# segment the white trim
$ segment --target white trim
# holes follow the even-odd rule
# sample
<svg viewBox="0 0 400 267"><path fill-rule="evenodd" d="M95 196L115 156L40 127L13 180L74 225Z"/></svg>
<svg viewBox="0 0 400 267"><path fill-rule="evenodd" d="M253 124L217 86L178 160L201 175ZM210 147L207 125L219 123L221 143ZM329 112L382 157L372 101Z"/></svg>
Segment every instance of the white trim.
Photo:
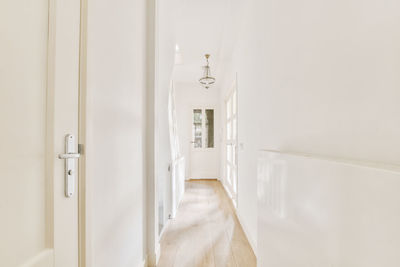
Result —
<svg viewBox="0 0 400 267"><path fill-rule="evenodd" d="M232 198L230 196L229 189L228 191L226 187L223 182L222 184L226 194L228 195L231 200L234 207L234 211L237 218L245 234L247 239L249 242L256 257L257 257L257 246L256 242L252 239L247 226L245 225L243 220L239 212L234 203Z"/></svg>
<svg viewBox="0 0 400 267"><path fill-rule="evenodd" d="M147 255L145 259L144 258L141 264L140 263L140 267L147 267L148 266L147 263Z"/></svg>
<svg viewBox="0 0 400 267"><path fill-rule="evenodd" d="M238 99L237 80L234 80L228 91L224 100L224 114L223 118L225 130L225 133L223 133L223 139L222 158L223 166L221 172L223 176L224 183L225 189L229 192L233 199L233 203L238 204L238 181L239 177L238 166L239 149L238 144L238 132L239 128L238 119ZM228 146L231 146L232 150L232 155L235 154L235 162L228 161L227 157L228 153ZM230 181L230 177L228 177L227 172L227 167L235 173L235 180ZM231 135L228 140L227 134L229 129L231 131ZM233 129L235 125L236 131L236 136L233 136ZM233 107L234 101L236 104L236 112L234 112ZM228 108L230 115L228 119ZM228 130L228 125L232 126L230 126ZM233 189L236 187L236 190Z"/></svg>
<svg viewBox="0 0 400 267"><path fill-rule="evenodd" d="M91 223L92 215L89 211L90 206L88 197L89 191L89 180L87 177L86 156L84 151L79 161L78 188L79 193L78 200L78 231L79 267L83 267L92 266L93 260L93 241L91 238L92 234L88 225ZM84 150L87 148L87 117L91 115L88 114L87 91L87 0L81 0L80 7L80 36L79 59L79 117L78 136L79 144L83 145Z"/></svg>
<svg viewBox="0 0 400 267"><path fill-rule="evenodd" d="M229 190L225 184L226 183L221 182L226 193L228 195L234 205L233 200L232 194L229 192Z"/></svg>
<svg viewBox="0 0 400 267"><path fill-rule="evenodd" d="M155 89L158 81L159 49L159 24L159 0L148 0L146 3L146 22L147 24L146 39L147 44L146 55L147 64L146 69L147 73L146 78L146 104L143 111L147 118L143 122L144 129L145 147L143 156L145 160L145 177L146 193L144 207L146 219L146 228L145 226L146 236L145 249L147 253L146 262L148 266L155 266L156 257L155 252L158 241L158 216L156 215L158 211L158 204L157 185L155 177L155 145L156 135L155 126L156 118L155 99L156 93Z"/></svg>
<svg viewBox="0 0 400 267"><path fill-rule="evenodd" d="M258 151L261 153L267 153L287 155L295 157L312 158L317 160L321 160L335 162L339 164L344 164L354 166L369 168L388 171L399 173L400 171L400 165L396 164L384 163L380 162L366 161L348 158L335 157L317 154L286 151L282 151L270 149L262 149Z"/></svg>
<svg viewBox="0 0 400 267"><path fill-rule="evenodd" d="M154 251L149 254L147 254L146 258L143 262L143 266L145 267L149 266L150 267L156 267L158 263L160 258L161 250L160 244L158 241L155 246L155 251Z"/></svg>
<svg viewBox="0 0 400 267"><path fill-rule="evenodd" d="M210 177L200 178L194 177L196 178L190 177L191 178L187 179L188 181L193 180L219 180L219 178L215 177Z"/></svg>
<svg viewBox="0 0 400 267"><path fill-rule="evenodd" d="M239 212L235 208L235 212L237 216L238 220L241 225L244 232L251 246L256 257L257 257L257 246L256 242L252 239L250 233L249 235L248 226L247 228Z"/></svg>
<svg viewBox="0 0 400 267"><path fill-rule="evenodd" d="M156 248L155 254L156 260L156 266L158 263L160 258L161 252L161 248L160 243L157 243Z"/></svg>
<svg viewBox="0 0 400 267"><path fill-rule="evenodd" d="M227 186L221 181L220 181L223 186L224 189L226 193L230 199L232 203L233 207L234 205L235 213L237 209L237 203L235 203L235 199L231 194Z"/></svg>
<svg viewBox="0 0 400 267"><path fill-rule="evenodd" d="M159 240L161 240L163 236L166 231L166 230L170 224L171 220L172 219L168 219L161 232L159 235Z"/></svg>

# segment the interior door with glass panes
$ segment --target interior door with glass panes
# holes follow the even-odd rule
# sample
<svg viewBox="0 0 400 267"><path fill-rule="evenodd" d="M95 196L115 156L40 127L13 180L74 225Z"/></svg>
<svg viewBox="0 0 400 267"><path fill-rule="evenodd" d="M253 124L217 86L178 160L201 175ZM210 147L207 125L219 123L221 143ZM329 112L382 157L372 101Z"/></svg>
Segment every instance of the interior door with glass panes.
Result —
<svg viewBox="0 0 400 267"><path fill-rule="evenodd" d="M237 204L237 93L235 85L234 88L229 95L226 101L226 162L225 173L226 177L225 181L225 185L235 205Z"/></svg>
<svg viewBox="0 0 400 267"><path fill-rule="evenodd" d="M192 140L190 146L190 179L218 179L218 157L215 138L216 120L215 108L192 108Z"/></svg>

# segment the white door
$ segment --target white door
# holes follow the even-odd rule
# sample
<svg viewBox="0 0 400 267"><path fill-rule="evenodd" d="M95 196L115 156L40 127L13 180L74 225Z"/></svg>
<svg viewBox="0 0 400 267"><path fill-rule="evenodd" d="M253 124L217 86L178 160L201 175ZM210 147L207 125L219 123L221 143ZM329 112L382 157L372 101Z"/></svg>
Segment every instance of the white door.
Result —
<svg viewBox="0 0 400 267"><path fill-rule="evenodd" d="M65 152L65 134L78 134L79 62L80 0L59 0L56 5L54 0L1 0L0 5L0 120L1 124L0 139L0 180L1 186L0 207L0 266L9 267L19 266L30 267L78 267L78 189L75 182L75 193L69 197L65 196L65 160L58 159L58 155Z"/></svg>
<svg viewBox="0 0 400 267"><path fill-rule="evenodd" d="M192 139L190 147L190 179L217 179L218 177L219 165L218 167L219 161L216 147L217 141L215 137L215 128L217 130L215 108L194 108L191 110L192 122Z"/></svg>
<svg viewBox="0 0 400 267"><path fill-rule="evenodd" d="M225 173L226 177L225 181L225 185L232 199L234 204L237 205L237 175L238 171L237 168L237 95L236 86L234 86L226 101L226 144L226 161Z"/></svg>

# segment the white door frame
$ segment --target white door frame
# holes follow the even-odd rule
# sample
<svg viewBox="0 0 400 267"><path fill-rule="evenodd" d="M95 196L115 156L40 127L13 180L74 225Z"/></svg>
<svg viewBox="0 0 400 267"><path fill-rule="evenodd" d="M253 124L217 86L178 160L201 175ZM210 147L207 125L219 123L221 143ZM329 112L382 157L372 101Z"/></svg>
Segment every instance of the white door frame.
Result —
<svg viewBox="0 0 400 267"><path fill-rule="evenodd" d="M231 198L235 207L237 207L238 199L238 98L237 81L235 80L229 90L224 102L224 106L225 112L224 121L226 129L224 136L224 169L224 185L226 188L227 192ZM234 127L236 128L236 136L228 140L227 134L228 132L228 123L231 123L232 127L234 122L236 122ZM232 106L233 104L231 102L230 111L231 114L229 118L227 113L228 103L230 100L236 102L236 110L234 115ZM228 146L232 147L231 148L232 154L235 157L234 162L228 162L227 158L228 152ZM234 180L230 184L227 170L229 165L230 171L235 171ZM230 129L232 136L233 134L232 128Z"/></svg>
<svg viewBox="0 0 400 267"><path fill-rule="evenodd" d="M48 166L54 166L54 195L54 219L48 232L53 231L53 235L49 239L50 244L55 248L54 262L56 267L62 267L74 266L76 261L79 267L85 267L79 264L81 251L79 244L79 240L83 230L80 226L80 214L83 215L82 202L81 196L82 192L78 189L73 199L68 199L63 196L59 192L64 190L64 179L58 179L65 174L64 160L55 159L55 154L64 153L65 149L65 145L64 138L66 134L75 134L79 143L79 131L84 125L79 125L80 69L80 38L81 0L62 1L50 0L49 5L48 83L49 92L48 97L48 132L49 136L55 136L47 142L53 142L49 146L50 157ZM70 221L68 218L72 216L77 218L76 225L78 233L76 240L77 244L69 244L64 240L63 235L65 235L75 234L75 232L68 233ZM66 212L67 208L62 208L72 204L72 200L76 208L73 215ZM73 94L73 103L70 109L65 109L69 104L64 101L72 97L66 97L66 92L68 95ZM66 122L64 118L74 116L77 120L72 124ZM63 252L77 248L72 260L69 256L70 254ZM84 176L76 176L76 182L81 180ZM59 231L64 231L62 236ZM76 104L76 110L73 108ZM77 186L81 186L80 182Z"/></svg>
<svg viewBox="0 0 400 267"><path fill-rule="evenodd" d="M79 177L78 186L79 190L78 209L78 226L79 234L78 238L79 260L79 267L92 267L92 264L90 260L92 258L90 244L88 241L91 237L90 233L87 226L90 222L90 212L87 212L89 208L87 200L87 191L89 191L89 187L88 178L86 172L86 160L87 160L85 152L87 143L87 97L87 32L87 0L80 0L80 29L79 74L79 122L78 137L79 143L82 149L80 152L81 156L79 163Z"/></svg>

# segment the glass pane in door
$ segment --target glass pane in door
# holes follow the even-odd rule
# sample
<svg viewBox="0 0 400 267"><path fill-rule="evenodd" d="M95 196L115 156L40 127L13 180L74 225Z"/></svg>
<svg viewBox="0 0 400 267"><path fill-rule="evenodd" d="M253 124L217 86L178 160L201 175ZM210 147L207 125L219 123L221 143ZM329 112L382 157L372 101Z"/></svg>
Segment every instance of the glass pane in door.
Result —
<svg viewBox="0 0 400 267"><path fill-rule="evenodd" d="M205 142L206 148L213 148L214 146L214 110L212 109L206 109L205 112L206 117L205 120L205 140L206 138Z"/></svg>
<svg viewBox="0 0 400 267"><path fill-rule="evenodd" d="M233 191L235 195L237 192L237 185L236 174L236 170L233 170L231 176L232 176L232 180L233 182L232 181Z"/></svg>
<svg viewBox="0 0 400 267"><path fill-rule="evenodd" d="M231 128L231 124L229 121L227 124L227 130L226 128L227 132L227 140L231 140L231 135L232 137L231 133L232 134Z"/></svg>
<svg viewBox="0 0 400 267"><path fill-rule="evenodd" d="M235 118L232 123L232 137L231 139L235 140L237 136L237 123L236 118Z"/></svg>
<svg viewBox="0 0 400 267"><path fill-rule="evenodd" d="M232 183L231 176L231 171L229 163L227 166L227 174L226 174L228 182L231 186Z"/></svg>
<svg viewBox="0 0 400 267"><path fill-rule="evenodd" d="M237 105L236 90L233 94L232 99L233 103L232 108L232 112L234 116L237 112Z"/></svg>
<svg viewBox="0 0 400 267"><path fill-rule="evenodd" d="M231 104L231 99L229 99L227 103L227 118L228 120L231 116L231 108L232 102Z"/></svg>
<svg viewBox="0 0 400 267"><path fill-rule="evenodd" d="M200 109L194 109L193 112L193 136L194 148L202 148L202 110Z"/></svg>
<svg viewBox="0 0 400 267"><path fill-rule="evenodd" d="M232 160L232 146L228 144L227 147L227 158L228 162L230 162L231 164Z"/></svg>

